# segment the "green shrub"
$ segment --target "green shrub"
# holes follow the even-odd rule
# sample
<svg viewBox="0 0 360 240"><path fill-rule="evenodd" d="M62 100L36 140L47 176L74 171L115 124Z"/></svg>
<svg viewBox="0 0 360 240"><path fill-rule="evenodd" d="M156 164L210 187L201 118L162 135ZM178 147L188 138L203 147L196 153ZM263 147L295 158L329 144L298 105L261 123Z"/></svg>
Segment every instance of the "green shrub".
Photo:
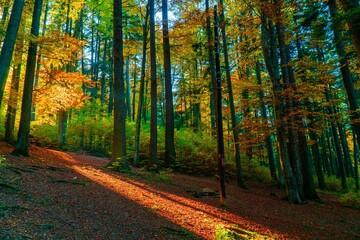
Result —
<svg viewBox="0 0 360 240"><path fill-rule="evenodd" d="M249 161L250 160L243 161L242 167L243 167L244 178L247 180L251 180L261 182L271 182L272 180L270 172L269 167L264 166L260 165L259 161L257 161L254 159Z"/></svg>
<svg viewBox="0 0 360 240"><path fill-rule="evenodd" d="M35 141L38 145L46 147L56 147L58 146L57 139L57 132L58 130L57 125L45 123L39 124L39 125L35 123L36 124L32 125L30 134L31 134L33 141Z"/></svg>
<svg viewBox="0 0 360 240"><path fill-rule="evenodd" d="M353 191L346 193L341 196L340 198L340 202L342 205L356 209L360 209L360 192L358 191Z"/></svg>

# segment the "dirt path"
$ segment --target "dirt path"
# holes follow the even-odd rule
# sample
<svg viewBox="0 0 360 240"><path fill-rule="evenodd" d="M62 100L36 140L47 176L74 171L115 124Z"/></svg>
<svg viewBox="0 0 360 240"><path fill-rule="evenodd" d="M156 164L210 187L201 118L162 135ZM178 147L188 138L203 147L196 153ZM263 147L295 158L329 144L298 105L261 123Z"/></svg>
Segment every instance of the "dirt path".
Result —
<svg viewBox="0 0 360 240"><path fill-rule="evenodd" d="M235 186L228 184L227 208L219 208L218 200L216 196L217 182L212 179L175 174L169 176L162 174L154 176L143 171L136 170L134 175L126 175L114 173L102 167L108 163L106 159L32 147L31 152L32 158L20 158L9 155L12 147L0 142L0 155L7 159L7 164L0 163L0 239L214 239L215 234L226 234L225 229L232 231L236 235L252 239L360 239L360 212L339 205L335 196L321 195L325 203L311 202L302 206L292 205L281 199L284 193L273 186L263 184L249 183L250 191L238 190Z"/></svg>

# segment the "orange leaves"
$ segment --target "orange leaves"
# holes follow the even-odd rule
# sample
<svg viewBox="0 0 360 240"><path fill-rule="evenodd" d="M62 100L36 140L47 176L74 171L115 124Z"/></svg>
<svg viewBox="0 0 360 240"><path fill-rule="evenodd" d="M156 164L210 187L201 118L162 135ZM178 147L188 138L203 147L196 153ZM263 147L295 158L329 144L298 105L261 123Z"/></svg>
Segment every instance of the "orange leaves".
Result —
<svg viewBox="0 0 360 240"><path fill-rule="evenodd" d="M81 54L81 50L85 43L68 35L61 34L58 32L53 32L46 36L37 38L37 41L40 47L41 47L40 52L43 58L43 64L48 67L56 68L60 68L68 64L74 65L76 60L78 60Z"/></svg>
<svg viewBox="0 0 360 240"><path fill-rule="evenodd" d="M42 75L44 81L35 91L34 100L37 105L37 110L41 114L55 112L61 109L67 109L72 107L77 108L81 107L83 105L83 101L85 97L81 89L82 84L86 81L85 76L78 73L72 72L56 71L54 70Z"/></svg>

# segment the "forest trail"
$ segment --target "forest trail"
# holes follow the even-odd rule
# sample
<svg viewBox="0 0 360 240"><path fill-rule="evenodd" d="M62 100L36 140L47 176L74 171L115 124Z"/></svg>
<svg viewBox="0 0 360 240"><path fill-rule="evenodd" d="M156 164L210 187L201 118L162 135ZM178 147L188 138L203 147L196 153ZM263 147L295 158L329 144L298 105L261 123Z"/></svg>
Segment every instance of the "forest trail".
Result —
<svg viewBox="0 0 360 240"><path fill-rule="evenodd" d="M227 207L219 208L217 193L217 183L216 179L194 177L180 174L158 174L153 176L147 172L135 169L133 174L123 174L115 173L103 167L107 164L108 159L46 149L34 146L31 147L31 158L21 158L10 155L12 147L4 143L0 143L1 164L0 169L0 239L212 239L228 232L246 239L360 239L360 211L342 207L335 196L321 194L324 203L311 202L301 206L291 204L283 200L283 191L269 184L249 183L250 191L238 190L232 183L228 184Z"/></svg>

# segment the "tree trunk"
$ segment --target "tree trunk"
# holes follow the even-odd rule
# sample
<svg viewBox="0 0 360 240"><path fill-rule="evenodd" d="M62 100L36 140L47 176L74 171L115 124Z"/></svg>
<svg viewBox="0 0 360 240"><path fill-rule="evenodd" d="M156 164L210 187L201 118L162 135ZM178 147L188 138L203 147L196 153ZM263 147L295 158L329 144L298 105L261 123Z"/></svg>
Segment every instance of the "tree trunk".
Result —
<svg viewBox="0 0 360 240"><path fill-rule="evenodd" d="M19 88L20 78L21 74L22 60L22 54L21 49L22 51L23 40L19 40L18 44L16 47L18 51L16 51L15 58L15 62L19 63L15 64L13 71L9 100L6 116L5 129L5 141L10 142L14 140L14 131L16 115L18 102Z"/></svg>
<svg viewBox="0 0 360 240"><path fill-rule="evenodd" d="M215 106L216 108L216 125L217 135L218 157L218 166L220 185L220 204L225 205L226 194L225 183L225 159L224 144L223 133L222 110L222 99L221 80L220 57L220 53L218 27L218 23L217 10L215 5L214 10L214 28L215 56L216 78L216 102Z"/></svg>
<svg viewBox="0 0 360 240"><path fill-rule="evenodd" d="M113 5L113 64L114 72L113 76L114 102L114 128L113 137L112 156L109 165L116 165L119 170L128 170L129 168L126 157L126 141L125 120L126 116L125 97L124 69L123 48L123 29L122 0L114 0Z"/></svg>
<svg viewBox="0 0 360 240"><path fill-rule="evenodd" d="M223 0L220 0L219 11L220 22L220 26L223 43L223 48L225 64L225 68L227 84L227 88L229 97L230 108L231 120L231 124L234 141L235 147L235 160L236 164L237 182L237 186L242 188L246 188L245 183L243 177L241 162L240 150L239 141L238 126L236 118L235 107L232 87L230 67L228 51L225 23L224 9Z"/></svg>
<svg viewBox="0 0 360 240"><path fill-rule="evenodd" d="M134 64L133 81L133 87L132 104L132 115L131 119L134 123L135 120L136 106L136 95L137 79L137 70L138 72L137 65L137 59L135 55L134 60Z"/></svg>
<svg viewBox="0 0 360 240"><path fill-rule="evenodd" d="M28 150L29 146L30 123L31 117L31 111L33 92L34 80L36 63L37 51L37 43L33 41L30 41L28 52L24 85L22 102L20 122L18 134L17 143L14 150L12 154L16 155L29 156ZM43 0L35 0L32 19L31 34L36 37L39 35L40 21Z"/></svg>
<svg viewBox="0 0 360 240"><path fill-rule="evenodd" d="M41 66L41 60L42 56L41 53L39 53L37 59L36 68L34 85L34 89L36 89L38 85L39 79L40 70ZM42 30L42 36L45 36L47 19L49 7L49 2L47 2L46 5L44 15ZM31 121L35 121L36 119L36 106L34 102L32 105ZM34 97L36 100L36 95ZM41 52L41 47L40 50L39 52Z"/></svg>
<svg viewBox="0 0 360 240"><path fill-rule="evenodd" d="M360 119L359 104L356 95L354 87L353 79L350 71L349 64L346 54L344 43L342 40L342 34L340 29L336 22L337 14L337 8L335 0L329 0L328 2L330 14L332 19L333 24L332 25L334 37L335 45L339 60L340 64L340 70L344 84L347 96L348 103L351 111L350 114L351 120L353 121L352 124L356 133L357 137L358 145L360 145ZM359 29L359 25L355 28Z"/></svg>
<svg viewBox="0 0 360 240"><path fill-rule="evenodd" d="M130 98L131 94L130 77L130 57L129 55L126 59L126 66L125 70L126 82L126 110L128 119L131 119L131 102Z"/></svg>
<svg viewBox="0 0 360 240"><path fill-rule="evenodd" d="M142 111L144 107L144 99L145 81L146 65L147 49L148 29L149 7L149 5L146 6L146 11L145 20L143 28L143 37L142 56L141 69L140 84L139 97L137 113L136 125L135 140L135 144L134 165L137 167L141 166L140 165L139 157L140 149L140 139L141 125L141 121Z"/></svg>
<svg viewBox="0 0 360 240"><path fill-rule="evenodd" d="M67 126L68 115L66 110L62 109L58 111L58 143L60 148L64 147L66 143L66 139L65 134L66 134Z"/></svg>
<svg viewBox="0 0 360 240"><path fill-rule="evenodd" d="M174 138L174 113L173 100L172 87L171 70L170 47L169 35L168 24L168 0L162 0L162 8L163 30L163 40L164 62L165 88L165 105L166 103L165 110L166 108L165 115L166 113L165 120L166 124L165 129L165 162L167 166L171 165L174 161L176 157Z"/></svg>
<svg viewBox="0 0 360 240"><path fill-rule="evenodd" d="M3 45L1 50L0 59L0 107L2 102L4 91L10 67L10 63L12 58L14 48L18 31L19 25L20 25L22 12L25 2L24 0L14 0L14 2L10 19L7 28Z"/></svg>
<svg viewBox="0 0 360 240"><path fill-rule="evenodd" d="M357 144L356 137L357 137L354 131L353 132L353 137L354 153L354 165L355 171L354 176L356 189L359 190L359 175L358 162L359 146Z"/></svg>
<svg viewBox="0 0 360 240"><path fill-rule="evenodd" d="M277 123L276 131L279 144L279 154L281 166L284 174L287 195L290 202L295 203L302 203L303 201L302 195L300 191L295 173L290 160L285 130L287 123L285 119L285 107L283 103L284 101L282 94L282 88L280 84L280 76L278 64L278 58L276 44L275 30L271 20L267 19L266 11L263 8L262 13L262 33L262 44L265 63L271 79L273 87L273 92L275 100L275 116ZM281 52L285 55L284 48Z"/></svg>
<svg viewBox="0 0 360 240"><path fill-rule="evenodd" d="M157 83L156 60L155 25L155 4L154 0L149 0L149 5L150 11L149 9L150 25L149 23L150 31L150 55L151 89L150 97L151 103L151 113L150 134L149 160L149 167L156 167L157 161Z"/></svg>
<svg viewBox="0 0 360 240"><path fill-rule="evenodd" d="M215 120L215 92L216 76L215 69L214 48L214 40L212 31L211 26L211 19L209 9L209 0L205 0L206 8L206 25L207 43L208 57L209 65L209 69L211 80L209 86L210 84L210 107L211 129L211 135L215 135L216 131L215 129L216 125Z"/></svg>
<svg viewBox="0 0 360 240"><path fill-rule="evenodd" d="M268 158L270 171L271 176L274 181L277 181L278 179L276 172L276 165L273 150L272 142L271 137L271 132L266 138L265 140ZM261 116L264 120L264 122L268 122L268 119L266 110L265 105L263 100L264 96L264 94L262 90L259 91L260 105ZM256 65L256 73L257 83L260 87L262 83L261 75L260 64L257 60Z"/></svg>

